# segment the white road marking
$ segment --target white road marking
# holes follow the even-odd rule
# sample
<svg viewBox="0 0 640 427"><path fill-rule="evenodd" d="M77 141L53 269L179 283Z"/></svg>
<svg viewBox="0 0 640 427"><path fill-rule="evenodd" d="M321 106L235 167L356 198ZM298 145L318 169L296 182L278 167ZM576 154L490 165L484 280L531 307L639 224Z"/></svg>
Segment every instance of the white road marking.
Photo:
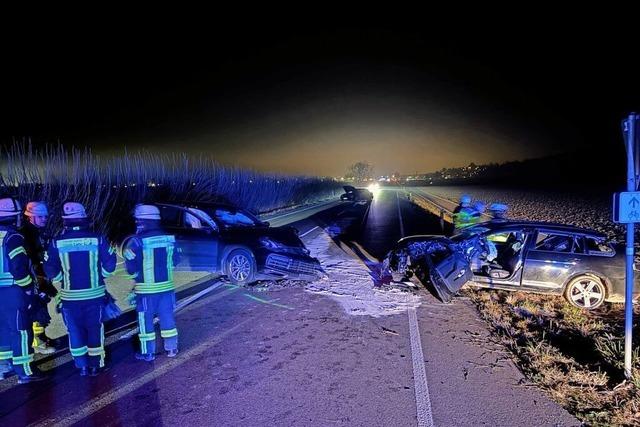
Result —
<svg viewBox="0 0 640 427"><path fill-rule="evenodd" d="M417 407L417 412L418 426L423 427L430 427L434 426L433 418L424 362L424 358L417 318L416 308L408 308L409 326L411 345L414 379L415 394Z"/></svg>
<svg viewBox="0 0 640 427"><path fill-rule="evenodd" d="M416 308L407 308L408 316L414 379L414 389L416 401L418 427L433 427L434 425L425 367L420 333L418 325ZM399 223L400 225L401 237L404 237L404 228L399 199L397 190L396 192Z"/></svg>
<svg viewBox="0 0 640 427"><path fill-rule="evenodd" d="M300 235L299 236L300 238L304 237L309 234L315 230L319 228L319 226L316 226L311 229Z"/></svg>
<svg viewBox="0 0 640 427"><path fill-rule="evenodd" d="M402 216L400 206L398 193L396 190L397 207L398 211L398 215L400 227L401 238L405 237L404 232L404 228Z"/></svg>
<svg viewBox="0 0 640 427"><path fill-rule="evenodd" d="M31 424L34 426L70 426L85 419L148 383L166 374L185 363L206 352L211 350L211 347L218 344L225 338L237 329L248 322L253 319L246 319L219 334L213 338L205 340L198 345L180 354L177 358L169 359L163 364L152 371L122 386L104 393L97 397L90 400L80 407L72 409L55 419L48 419L36 424Z"/></svg>

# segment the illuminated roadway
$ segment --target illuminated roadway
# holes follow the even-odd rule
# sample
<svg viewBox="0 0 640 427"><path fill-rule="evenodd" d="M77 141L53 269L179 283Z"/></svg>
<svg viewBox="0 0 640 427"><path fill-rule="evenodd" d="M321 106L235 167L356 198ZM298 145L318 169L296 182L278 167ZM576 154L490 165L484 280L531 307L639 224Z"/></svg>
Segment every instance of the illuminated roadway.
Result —
<svg viewBox="0 0 640 427"><path fill-rule="evenodd" d="M174 360L161 355L151 364L134 360L134 343L125 330L107 340L108 370L95 378L79 378L67 354L40 365L52 378L42 383L18 386L13 378L0 382L0 425L210 425L214 426L329 425L400 426L421 425L453 426L458 425L576 425L580 423L525 380L501 347L490 343L488 332L470 302L460 297L445 306L422 290L423 304L415 310L396 315L379 317L348 315L331 297L305 292L300 286L261 292L210 280L210 290L177 313L181 352ZM337 224L341 232L336 238L355 249L370 261L380 260L395 241L404 235L440 233L440 221L411 204L403 191L385 190L376 196L363 222L364 208L347 202L330 204L293 223L307 242ZM336 246L330 250L335 257L350 256Z"/></svg>

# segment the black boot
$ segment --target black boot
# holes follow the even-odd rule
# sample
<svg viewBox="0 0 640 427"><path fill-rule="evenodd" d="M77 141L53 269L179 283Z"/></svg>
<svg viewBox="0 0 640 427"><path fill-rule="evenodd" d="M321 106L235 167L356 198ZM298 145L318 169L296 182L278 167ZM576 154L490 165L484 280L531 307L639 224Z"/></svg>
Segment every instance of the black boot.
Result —
<svg viewBox="0 0 640 427"><path fill-rule="evenodd" d="M41 381L45 380L48 378L39 372L35 372L31 375L18 376L18 384L24 384Z"/></svg>
<svg viewBox="0 0 640 427"><path fill-rule="evenodd" d="M80 376L87 376L89 373L89 368L87 367L83 367L81 368L80 369Z"/></svg>
<svg viewBox="0 0 640 427"><path fill-rule="evenodd" d="M93 377L98 376L98 375L100 372L99 368L97 367L90 367L89 370L89 376Z"/></svg>

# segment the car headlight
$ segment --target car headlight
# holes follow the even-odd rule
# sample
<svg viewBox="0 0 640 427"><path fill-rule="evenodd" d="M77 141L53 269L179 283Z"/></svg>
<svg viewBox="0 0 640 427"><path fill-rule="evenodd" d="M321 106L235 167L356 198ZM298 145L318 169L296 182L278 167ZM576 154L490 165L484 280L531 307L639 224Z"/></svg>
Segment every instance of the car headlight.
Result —
<svg viewBox="0 0 640 427"><path fill-rule="evenodd" d="M268 237L261 237L259 240L260 244L265 248L273 250L280 249L284 248L284 245Z"/></svg>

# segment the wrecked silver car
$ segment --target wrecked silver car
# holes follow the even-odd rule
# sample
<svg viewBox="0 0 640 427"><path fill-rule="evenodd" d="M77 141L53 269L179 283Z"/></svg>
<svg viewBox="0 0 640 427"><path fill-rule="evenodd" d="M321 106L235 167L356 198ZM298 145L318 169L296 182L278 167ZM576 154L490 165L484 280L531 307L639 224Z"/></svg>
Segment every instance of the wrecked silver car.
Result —
<svg viewBox="0 0 640 427"><path fill-rule="evenodd" d="M447 303L465 283L475 286L508 290L519 290L543 293L563 294L569 303L582 309L595 309L606 301L619 302L624 301L624 249L608 241L603 234L587 229L552 223L512 221L482 223L466 229L461 233L450 238L442 236L412 236L400 240L384 259L383 269L397 281L402 281L414 276L440 299ZM634 299L640 294L640 281L636 275Z"/></svg>

